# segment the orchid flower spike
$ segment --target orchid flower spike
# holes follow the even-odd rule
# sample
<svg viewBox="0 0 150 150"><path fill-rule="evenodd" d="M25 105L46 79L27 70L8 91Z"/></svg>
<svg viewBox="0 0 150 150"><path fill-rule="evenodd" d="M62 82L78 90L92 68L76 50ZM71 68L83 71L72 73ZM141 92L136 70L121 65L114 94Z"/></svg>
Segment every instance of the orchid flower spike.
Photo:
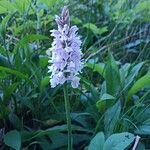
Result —
<svg viewBox="0 0 150 150"><path fill-rule="evenodd" d="M79 85L80 78L79 77L79 72L80 74L82 67L83 69L83 62L81 59L82 53L80 48L81 44L81 42L80 38L77 34L78 29L77 26L70 26L70 20L69 11L67 6L65 6L62 11L61 15L55 17L55 20L57 24L58 28L57 30L54 29L50 31L52 37L53 35L54 39L52 43L52 47L49 49L48 49L47 53L49 57L49 62L50 64L48 68L50 70L47 72L51 73L50 79L51 87L53 88L60 84L62 85L63 84L66 82L71 83L71 85L73 88L77 88Z"/></svg>

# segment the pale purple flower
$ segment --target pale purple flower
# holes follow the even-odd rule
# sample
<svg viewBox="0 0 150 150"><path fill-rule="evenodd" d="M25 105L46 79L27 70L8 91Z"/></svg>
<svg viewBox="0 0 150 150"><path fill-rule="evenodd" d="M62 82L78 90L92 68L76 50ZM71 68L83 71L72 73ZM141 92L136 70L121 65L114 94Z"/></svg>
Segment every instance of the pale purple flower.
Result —
<svg viewBox="0 0 150 150"><path fill-rule="evenodd" d="M81 42L80 38L77 34L78 29L77 26L74 26L70 27L70 22L69 11L67 7L65 6L62 11L62 12L61 16L56 16L55 20L58 26L58 29L56 30L51 30L51 36L55 37L54 38L52 45L52 47L47 51L47 55L48 53L50 59L49 60L50 66L48 67L49 71L47 71L51 73L50 79L51 87L55 87L60 84L64 84L65 82L69 82L73 88L77 88L79 85L80 78L78 76L81 71L82 67L83 69L83 64L81 60L81 57L82 53L80 48L81 44Z"/></svg>

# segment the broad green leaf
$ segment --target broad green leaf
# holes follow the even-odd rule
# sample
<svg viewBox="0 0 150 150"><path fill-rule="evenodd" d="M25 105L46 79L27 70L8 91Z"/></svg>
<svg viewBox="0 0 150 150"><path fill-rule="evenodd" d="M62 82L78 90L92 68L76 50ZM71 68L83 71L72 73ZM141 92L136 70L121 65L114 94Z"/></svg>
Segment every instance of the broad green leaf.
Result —
<svg viewBox="0 0 150 150"><path fill-rule="evenodd" d="M14 75L20 78L30 81L27 75L24 74L18 71L5 67L0 66L0 71L6 72L10 74Z"/></svg>
<svg viewBox="0 0 150 150"><path fill-rule="evenodd" d="M126 132L123 133L120 133L111 135L106 141L104 144L104 146L103 150L124 150L131 145L135 138L133 134Z"/></svg>
<svg viewBox="0 0 150 150"><path fill-rule="evenodd" d="M18 48L20 47L24 47L25 46L31 42L39 40L46 40L50 39L46 36L37 34L29 34L31 35L27 35L22 38L17 44L14 49L14 53L16 53Z"/></svg>
<svg viewBox="0 0 150 150"><path fill-rule="evenodd" d="M144 135L150 135L150 125L142 125L138 127L138 130L135 130L136 135L137 134Z"/></svg>
<svg viewBox="0 0 150 150"><path fill-rule="evenodd" d="M150 84L150 73L148 73L136 81L129 91L127 97L128 100L136 93L143 88Z"/></svg>
<svg viewBox="0 0 150 150"><path fill-rule="evenodd" d="M89 29L95 34L102 34L108 31L107 27L98 28L95 24L91 23L86 23L88 24L84 24L83 27Z"/></svg>
<svg viewBox="0 0 150 150"><path fill-rule="evenodd" d="M99 93L95 86L91 85L91 87L90 88L92 89L90 89L92 98L91 96L91 98L93 102L97 102L95 101L99 100Z"/></svg>
<svg viewBox="0 0 150 150"><path fill-rule="evenodd" d="M42 137L46 135L56 135L60 132L65 131L67 130L67 126L65 125L61 125L63 126L56 126L49 128L45 130L38 130L34 132L24 132L22 133L23 141L25 142L26 141L30 141L31 139L38 138Z"/></svg>
<svg viewBox="0 0 150 150"><path fill-rule="evenodd" d="M61 126L56 126L49 128L45 130L38 130L34 132L27 132L23 133L25 132L22 133L24 143L26 141L32 140L30 139L39 138L47 135L51 136L49 135L53 136L51 135L56 135L61 132L66 131L67 131L67 126L65 125L59 125ZM87 132L91 133L90 131L78 126L72 125L72 130L74 131Z"/></svg>
<svg viewBox="0 0 150 150"><path fill-rule="evenodd" d="M111 95L106 93L102 95L101 99L103 100L112 99L116 99Z"/></svg>
<svg viewBox="0 0 150 150"><path fill-rule="evenodd" d="M108 30L107 26L103 26L105 27L101 27L99 30L99 34L102 34L107 32Z"/></svg>
<svg viewBox="0 0 150 150"><path fill-rule="evenodd" d="M106 93L107 93L106 85L106 81L105 81L101 84L101 88L100 95L101 96Z"/></svg>
<svg viewBox="0 0 150 150"><path fill-rule="evenodd" d="M99 30L99 29L95 24L91 23L86 23L88 24L84 24L83 27L91 30L93 33L98 34Z"/></svg>
<svg viewBox="0 0 150 150"><path fill-rule="evenodd" d="M104 118L104 124L105 132L111 134L109 133L113 133L115 126L116 126L119 119L120 114L121 110L121 105L119 100L118 102L111 107L109 108L108 109L105 113Z"/></svg>
<svg viewBox="0 0 150 150"><path fill-rule="evenodd" d="M119 93L120 87L120 83L121 85L120 79L120 75L118 66L111 53L109 53L109 59L105 68L105 77L106 83L107 93L113 96L117 95L118 91Z"/></svg>
<svg viewBox="0 0 150 150"><path fill-rule="evenodd" d="M4 137L4 141L6 145L10 146L10 147L15 149L16 150L20 150L21 146L21 137L20 133L16 130L12 130L14 131L7 132L5 136Z"/></svg>
<svg viewBox="0 0 150 150"><path fill-rule="evenodd" d="M142 107L140 105L140 108L135 109L133 113L135 114L135 118L140 122L142 123L148 120L149 120L150 116L149 118L150 114L150 108L149 107L146 109L142 109L145 108L145 104L143 107L143 103L141 103ZM150 121L149 122L150 124Z"/></svg>
<svg viewBox="0 0 150 150"><path fill-rule="evenodd" d="M140 71L140 70L144 64L144 62L140 62L142 63L139 63L134 66L133 65L133 69L131 65L131 70L129 71L128 69L128 74L129 74L126 79L125 81L126 83L125 87L126 89L129 85L130 87L130 85L138 75Z"/></svg>
<svg viewBox="0 0 150 150"><path fill-rule="evenodd" d="M88 148L88 150L102 150L103 148L104 143L105 141L105 137L103 132L98 132L100 133L97 133L95 137L92 139Z"/></svg>
<svg viewBox="0 0 150 150"><path fill-rule="evenodd" d="M105 70L104 72L105 64L103 63L96 64L88 63L87 62L86 67L87 67L91 69L96 72L97 72L104 77L105 77Z"/></svg>
<svg viewBox="0 0 150 150"><path fill-rule="evenodd" d="M142 123L138 128L138 130L134 131L138 134L146 135L150 135L150 119L148 119L142 122Z"/></svg>
<svg viewBox="0 0 150 150"><path fill-rule="evenodd" d="M111 107L109 106L113 103L112 102L115 98L113 96L106 93L104 94L103 94L101 98L99 98L101 99L96 102L96 105L99 111L103 111L107 108L106 107ZM109 101L111 102L108 102ZM106 106L106 105L107 105L108 106Z"/></svg>
<svg viewBox="0 0 150 150"><path fill-rule="evenodd" d="M129 67L130 69L131 64L127 63L123 65L122 65L119 71L120 71L120 75L122 87L125 87L125 82L129 71Z"/></svg>

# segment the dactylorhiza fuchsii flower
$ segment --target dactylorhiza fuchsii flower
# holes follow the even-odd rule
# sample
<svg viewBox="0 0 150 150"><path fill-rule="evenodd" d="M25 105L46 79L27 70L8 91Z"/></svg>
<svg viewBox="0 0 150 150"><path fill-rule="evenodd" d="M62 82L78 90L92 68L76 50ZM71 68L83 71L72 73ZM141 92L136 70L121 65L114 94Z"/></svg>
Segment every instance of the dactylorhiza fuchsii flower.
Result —
<svg viewBox="0 0 150 150"><path fill-rule="evenodd" d="M55 37L54 38L52 45L52 46L49 50L48 48L47 55L48 53L50 59L49 60L50 66L48 67L49 71L47 72L51 73L50 79L51 87L53 88L60 84L64 84L65 82L69 82L73 88L77 88L79 85L80 78L79 77L79 72L80 74L82 67L83 69L83 64L81 60L82 53L80 47L81 46L81 42L80 38L77 34L78 29L77 26L70 26L70 22L69 11L67 7L65 6L62 11L62 12L61 16L56 16L56 18L55 20L57 24L58 28L57 30L51 30L51 36Z"/></svg>

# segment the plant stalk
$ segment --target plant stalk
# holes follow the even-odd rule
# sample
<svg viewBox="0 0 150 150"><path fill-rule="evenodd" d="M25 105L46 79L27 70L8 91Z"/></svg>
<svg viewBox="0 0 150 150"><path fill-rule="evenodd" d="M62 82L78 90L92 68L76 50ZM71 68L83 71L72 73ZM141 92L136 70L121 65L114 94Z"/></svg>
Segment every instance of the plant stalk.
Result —
<svg viewBox="0 0 150 150"><path fill-rule="evenodd" d="M67 84L64 84L64 89L63 87L64 92L65 106L66 116L68 131L68 150L72 150L72 134L71 123L70 108L69 98Z"/></svg>

